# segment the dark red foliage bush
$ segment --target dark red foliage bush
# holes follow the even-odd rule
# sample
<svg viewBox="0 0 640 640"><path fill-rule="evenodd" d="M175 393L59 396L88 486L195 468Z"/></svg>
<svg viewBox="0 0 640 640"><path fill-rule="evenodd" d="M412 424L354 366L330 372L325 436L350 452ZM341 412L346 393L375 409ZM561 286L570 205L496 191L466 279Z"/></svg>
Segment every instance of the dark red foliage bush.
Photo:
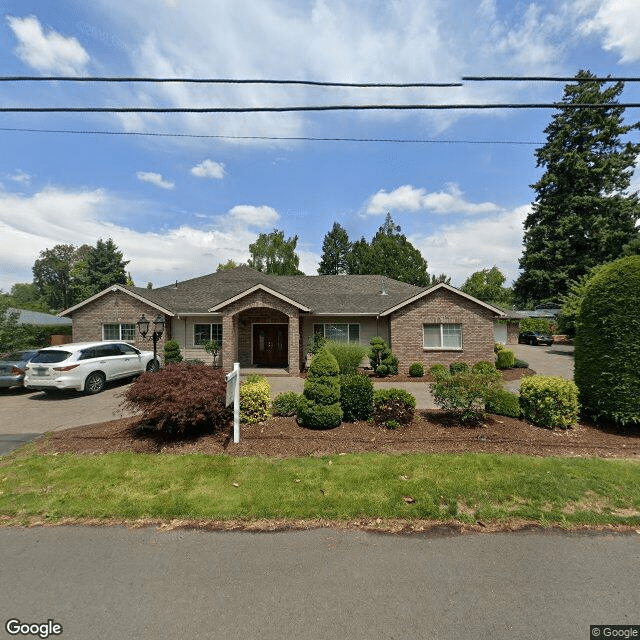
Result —
<svg viewBox="0 0 640 640"><path fill-rule="evenodd" d="M168 435L175 436L185 436L195 432L207 431L211 432L220 430L227 426L233 415L233 407L226 408L226 383L223 371L206 365L182 362L168 365L156 372L143 373L124 393L125 400L123 404L128 409L142 412L143 419Z"/></svg>

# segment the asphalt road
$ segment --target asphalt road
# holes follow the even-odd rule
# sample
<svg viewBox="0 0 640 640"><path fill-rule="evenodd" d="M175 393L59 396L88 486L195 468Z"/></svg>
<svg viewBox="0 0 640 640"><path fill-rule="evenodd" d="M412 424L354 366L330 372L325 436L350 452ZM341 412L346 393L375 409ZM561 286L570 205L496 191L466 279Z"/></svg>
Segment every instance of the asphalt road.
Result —
<svg viewBox="0 0 640 640"><path fill-rule="evenodd" d="M404 639L444 640L457 638L549 640L588 640L591 624L640 624L640 534L623 535L540 533L397 536L328 530L263 534L191 531L160 532L151 528L130 531L120 527L56 527L25 529L0 529L2 587L0 593L3 628L11 617L27 623L54 622L62 625L64 640L93 638L110 639L261 639L303 638L311 640Z"/></svg>

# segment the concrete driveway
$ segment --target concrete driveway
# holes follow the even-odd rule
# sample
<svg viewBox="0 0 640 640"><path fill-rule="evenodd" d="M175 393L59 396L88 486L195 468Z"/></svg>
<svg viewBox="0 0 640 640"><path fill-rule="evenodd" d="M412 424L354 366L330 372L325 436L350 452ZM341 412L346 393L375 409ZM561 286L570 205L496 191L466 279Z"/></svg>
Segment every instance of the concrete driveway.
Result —
<svg viewBox="0 0 640 640"><path fill-rule="evenodd" d="M516 357L529 363L529 367L541 375L555 376L573 380L574 368L574 347L567 345L535 346L520 344L514 345L507 345L507 348L515 352ZM516 393L519 389L520 380L507 382L504 387Z"/></svg>

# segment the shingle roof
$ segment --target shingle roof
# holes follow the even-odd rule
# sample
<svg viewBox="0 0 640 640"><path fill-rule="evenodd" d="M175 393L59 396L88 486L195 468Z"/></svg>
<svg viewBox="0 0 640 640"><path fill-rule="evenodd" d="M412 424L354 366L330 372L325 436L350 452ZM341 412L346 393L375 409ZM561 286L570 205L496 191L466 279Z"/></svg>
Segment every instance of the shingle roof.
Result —
<svg viewBox="0 0 640 640"><path fill-rule="evenodd" d="M57 325L66 326L71 325L72 321L68 318L63 318L50 314L28 310L9 308L9 312L16 312L19 314L17 320L18 324L26 324L42 326L53 326Z"/></svg>
<svg viewBox="0 0 640 640"><path fill-rule="evenodd" d="M245 266L210 274L156 289L125 287L155 304L171 310L175 313L206 313L213 307L240 294L259 283L311 309L313 313L332 314L348 314L379 313L417 294L425 289L377 275L297 276L277 276L264 274Z"/></svg>

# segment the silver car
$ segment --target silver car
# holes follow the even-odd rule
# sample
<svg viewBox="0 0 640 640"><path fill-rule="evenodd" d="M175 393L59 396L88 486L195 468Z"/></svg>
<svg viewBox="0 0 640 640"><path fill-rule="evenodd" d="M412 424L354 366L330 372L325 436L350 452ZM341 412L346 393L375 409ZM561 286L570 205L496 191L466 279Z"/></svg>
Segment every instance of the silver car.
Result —
<svg viewBox="0 0 640 640"><path fill-rule="evenodd" d="M72 343L41 349L31 360L25 370L24 386L29 389L48 391L67 389L83 391L87 394L96 394L104 389L106 382L119 379L136 376L144 372L157 370L159 366L158 360L154 360L153 352L140 350L125 342L108 342Z"/></svg>
<svg viewBox="0 0 640 640"><path fill-rule="evenodd" d="M38 352L37 348L25 350L16 350L8 353L0 357L0 388L7 388L19 386L23 386L23 381L26 365Z"/></svg>

